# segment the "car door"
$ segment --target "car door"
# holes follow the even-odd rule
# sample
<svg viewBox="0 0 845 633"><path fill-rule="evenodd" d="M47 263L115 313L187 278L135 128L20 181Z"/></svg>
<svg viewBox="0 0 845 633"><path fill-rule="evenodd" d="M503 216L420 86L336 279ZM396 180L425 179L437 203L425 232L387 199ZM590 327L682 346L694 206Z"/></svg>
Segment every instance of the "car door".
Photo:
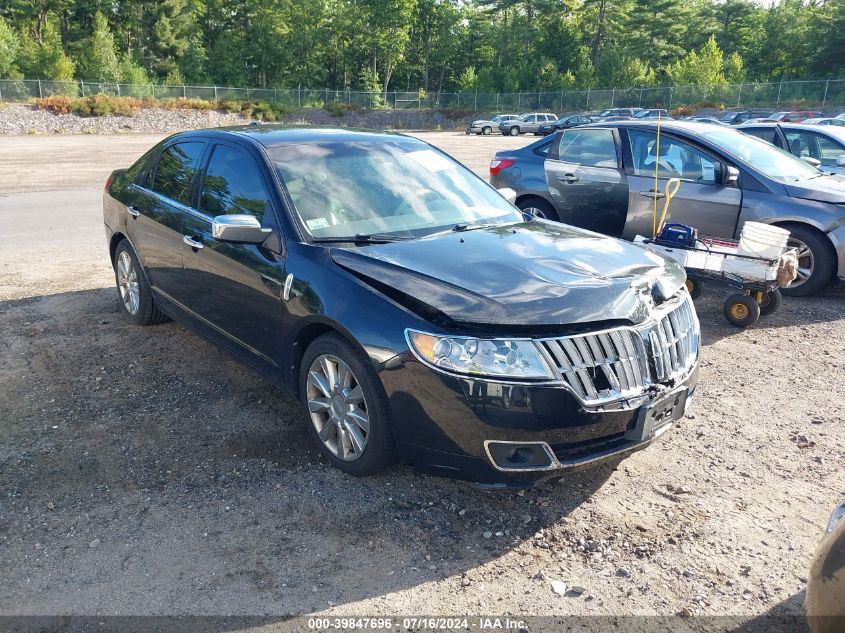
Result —
<svg viewBox="0 0 845 633"><path fill-rule="evenodd" d="M545 176L550 195L562 222L614 236L621 235L624 226L627 207L627 185L625 176L621 168L621 159L618 149L618 134L613 128L572 128L565 131L552 143L548 157L544 162Z"/></svg>
<svg viewBox="0 0 845 633"><path fill-rule="evenodd" d="M185 272L191 286L190 309L197 325L221 342L273 368L279 368L280 358L283 277L284 273L283 241L271 192L271 183L259 161L259 156L245 146L217 140L211 147L201 179L198 211L187 216L184 229ZM211 224L216 216L234 215L254 215L265 228L273 229L267 241L260 245L221 242L214 239Z"/></svg>
<svg viewBox="0 0 845 633"><path fill-rule="evenodd" d="M625 239L632 239L637 235L652 236L655 219L655 167L658 172L656 195L657 223L664 208L666 184L670 178L678 178L681 182L677 193L671 201L665 219L665 223L681 223L697 228L701 235L733 238L742 203L741 191L738 186L722 184L728 168L718 158L691 143L666 134L661 135L658 151L655 132L646 130L627 129L626 168L629 190L628 213L624 233Z"/></svg>
<svg viewBox="0 0 845 633"><path fill-rule="evenodd" d="M153 292L160 298L182 307L187 297L183 267L182 226L184 217L190 206L196 182L196 175L208 143L200 140L174 142L163 147L155 162L145 174L129 188L127 233L144 269Z"/></svg>

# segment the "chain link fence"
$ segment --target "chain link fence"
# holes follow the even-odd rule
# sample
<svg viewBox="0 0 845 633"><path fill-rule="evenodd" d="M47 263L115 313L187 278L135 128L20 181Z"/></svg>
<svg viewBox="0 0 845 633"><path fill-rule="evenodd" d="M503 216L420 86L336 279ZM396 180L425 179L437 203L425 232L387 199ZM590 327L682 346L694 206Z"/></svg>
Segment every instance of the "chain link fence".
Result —
<svg viewBox="0 0 845 633"><path fill-rule="evenodd" d="M617 107L665 108L670 110L682 106L741 108L753 107L775 109L832 108L845 106L845 80L816 80L769 83L747 83L716 86L694 86L612 89L596 89L550 92L485 93L479 92L446 93L404 92L394 91L374 93L361 91L299 88L286 89L144 84L102 83L32 79L0 79L0 102L26 102L32 99L57 95L85 97L101 94L157 100L164 99L199 99L208 101L247 100L277 103L290 108L323 107L332 104L345 104L351 107L399 109L454 109L484 112L509 112L544 111L556 113L600 110Z"/></svg>

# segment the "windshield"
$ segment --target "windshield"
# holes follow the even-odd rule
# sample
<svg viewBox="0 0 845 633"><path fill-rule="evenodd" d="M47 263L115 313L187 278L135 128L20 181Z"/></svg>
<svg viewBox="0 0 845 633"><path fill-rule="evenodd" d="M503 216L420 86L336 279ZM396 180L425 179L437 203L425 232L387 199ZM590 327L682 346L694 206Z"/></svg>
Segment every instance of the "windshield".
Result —
<svg viewBox="0 0 845 633"><path fill-rule="evenodd" d="M644 110L634 114L634 118L648 118L652 116L656 118L659 112L661 116L666 116L662 111L658 111Z"/></svg>
<svg viewBox="0 0 845 633"><path fill-rule="evenodd" d="M604 117L610 115L612 111L610 110L603 110L598 116Z"/></svg>
<svg viewBox="0 0 845 633"><path fill-rule="evenodd" d="M773 120L778 120L790 113L786 112L778 112L772 114L767 118Z"/></svg>
<svg viewBox="0 0 845 633"><path fill-rule="evenodd" d="M272 147L268 153L293 202L295 210L307 232L314 238L341 238L359 235L393 234L397 237L419 237L464 223L494 224L521 221L522 215L493 188L455 161L424 143L412 139L382 140L373 141L327 142Z"/></svg>
<svg viewBox="0 0 845 633"><path fill-rule="evenodd" d="M493 122L498 122L504 119L505 118L501 115L495 115L490 119L492 123Z"/></svg>
<svg viewBox="0 0 845 633"><path fill-rule="evenodd" d="M734 113L727 113L721 117L721 121L729 122L738 114Z"/></svg>
<svg viewBox="0 0 845 633"><path fill-rule="evenodd" d="M792 182L820 175L820 171L785 151L767 142L744 133L729 129L712 129L701 133L704 138L717 145L726 153L739 159L773 179L783 182Z"/></svg>

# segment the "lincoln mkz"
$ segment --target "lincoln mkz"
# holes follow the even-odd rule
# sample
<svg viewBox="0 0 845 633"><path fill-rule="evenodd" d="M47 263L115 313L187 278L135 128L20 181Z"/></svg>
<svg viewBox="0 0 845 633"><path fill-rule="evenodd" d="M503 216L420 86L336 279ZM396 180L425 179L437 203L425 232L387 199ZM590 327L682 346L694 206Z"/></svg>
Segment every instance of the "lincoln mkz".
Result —
<svg viewBox="0 0 845 633"><path fill-rule="evenodd" d="M301 402L307 431L331 464L352 475L372 474L398 460L426 471L496 485L524 485L623 456L648 445L682 416L693 396L698 371L699 327L682 268L638 246L582 229L522 215L503 194L437 148L405 135L345 130L254 126L180 133L160 143L128 169L113 172L104 192L105 230L120 300L129 319L142 326L174 318L292 391Z"/></svg>

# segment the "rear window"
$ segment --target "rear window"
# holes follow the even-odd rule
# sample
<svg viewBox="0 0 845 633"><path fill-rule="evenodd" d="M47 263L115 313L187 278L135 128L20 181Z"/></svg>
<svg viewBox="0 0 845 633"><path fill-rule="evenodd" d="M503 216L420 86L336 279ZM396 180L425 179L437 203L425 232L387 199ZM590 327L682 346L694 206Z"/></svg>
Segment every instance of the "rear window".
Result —
<svg viewBox="0 0 845 633"><path fill-rule="evenodd" d="M618 168L615 140L611 129L589 129L569 128L561 137L559 149L559 157L561 161L587 166L614 168Z"/></svg>
<svg viewBox="0 0 845 633"><path fill-rule="evenodd" d="M156 168L154 180L151 188L156 192L175 201L192 207L190 197L192 185L206 144L202 142L186 142L172 145L163 151L160 157Z"/></svg>

